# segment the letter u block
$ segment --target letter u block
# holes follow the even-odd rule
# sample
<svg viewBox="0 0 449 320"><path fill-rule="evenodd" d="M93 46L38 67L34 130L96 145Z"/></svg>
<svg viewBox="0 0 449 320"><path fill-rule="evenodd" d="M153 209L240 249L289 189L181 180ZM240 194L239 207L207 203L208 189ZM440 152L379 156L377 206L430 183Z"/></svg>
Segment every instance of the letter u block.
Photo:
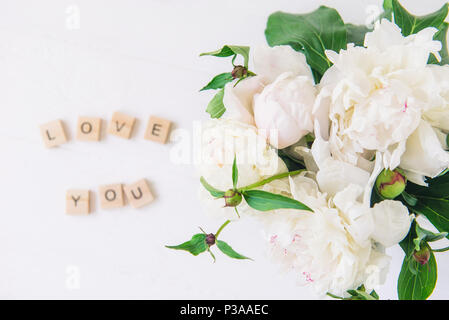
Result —
<svg viewBox="0 0 449 320"><path fill-rule="evenodd" d="M148 204L152 202L154 198L150 190L148 183L144 178L132 184L126 185L124 188L125 193L130 204L134 208L139 208Z"/></svg>

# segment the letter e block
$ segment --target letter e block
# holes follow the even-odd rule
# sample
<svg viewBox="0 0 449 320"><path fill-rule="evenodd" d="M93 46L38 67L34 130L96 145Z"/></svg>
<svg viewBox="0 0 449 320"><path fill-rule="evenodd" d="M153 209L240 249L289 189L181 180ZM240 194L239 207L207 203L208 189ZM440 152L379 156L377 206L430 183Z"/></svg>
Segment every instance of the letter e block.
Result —
<svg viewBox="0 0 449 320"><path fill-rule="evenodd" d="M40 129L41 133L44 143L47 148L52 148L67 142L67 138L62 121L60 120L56 120L42 125L41 124Z"/></svg>
<svg viewBox="0 0 449 320"><path fill-rule="evenodd" d="M72 215L86 215L90 213L90 194L89 190L77 190L73 189L67 191L66 196L66 213Z"/></svg>
<svg viewBox="0 0 449 320"><path fill-rule="evenodd" d="M152 202L154 198L150 190L148 183L144 178L132 184L124 186L124 190L126 195L132 207L139 208Z"/></svg>
<svg viewBox="0 0 449 320"><path fill-rule="evenodd" d="M101 127L101 118L80 117L78 118L77 131L77 139L83 141L99 141L100 139Z"/></svg>
<svg viewBox="0 0 449 320"><path fill-rule="evenodd" d="M127 115L119 112L115 112L113 115L111 120L108 126L108 133L120 137L127 139L130 139L132 132L136 119L136 118Z"/></svg>
<svg viewBox="0 0 449 320"><path fill-rule="evenodd" d="M169 120L167 120L153 116L151 116L148 122L148 125L145 134L145 139L153 141L164 144L166 143L170 129L171 123Z"/></svg>
<svg viewBox="0 0 449 320"><path fill-rule="evenodd" d="M103 209L107 209L123 207L124 205L123 189L121 184L114 184L110 185L100 186L99 189L100 202L101 206Z"/></svg>

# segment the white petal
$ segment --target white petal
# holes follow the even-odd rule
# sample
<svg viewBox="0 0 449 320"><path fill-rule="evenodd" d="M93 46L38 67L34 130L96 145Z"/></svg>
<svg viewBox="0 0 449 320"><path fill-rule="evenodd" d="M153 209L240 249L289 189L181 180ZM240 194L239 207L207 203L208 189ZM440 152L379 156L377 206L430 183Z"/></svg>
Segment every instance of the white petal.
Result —
<svg viewBox="0 0 449 320"><path fill-rule="evenodd" d="M313 80L312 72L310 68L303 53L296 51L289 46L283 45L285 46L277 46L273 47L263 46L258 46L254 47L252 55L254 64L255 73L264 77L268 80L269 83L275 81L276 78L283 73L290 72L295 76L300 76L300 75L308 77L312 82Z"/></svg>
<svg viewBox="0 0 449 320"><path fill-rule="evenodd" d="M430 177L434 177L440 173L449 166L449 153L443 149L437 136L432 127L425 121L421 121L419 126L407 141L406 150L401 159L401 168Z"/></svg>
<svg viewBox="0 0 449 320"><path fill-rule="evenodd" d="M325 192L332 196L336 195L340 191L352 184L355 184L359 186L363 189L369 181L370 173L351 164L341 161L329 158L321 167L317 174L317 181L322 192Z"/></svg>
<svg viewBox="0 0 449 320"><path fill-rule="evenodd" d="M372 234L372 238L386 247L392 246L400 242L408 233L413 216L409 215L408 209L399 201L385 200L379 203L378 203L372 208L372 212L374 223L374 229Z"/></svg>
<svg viewBox="0 0 449 320"><path fill-rule="evenodd" d="M253 109L253 103L254 95L262 91L264 84L263 79L260 77L255 76L241 81L235 87L236 81L226 84L224 91L223 103L226 109L226 111L222 117L225 118L234 120L253 125L254 124Z"/></svg>

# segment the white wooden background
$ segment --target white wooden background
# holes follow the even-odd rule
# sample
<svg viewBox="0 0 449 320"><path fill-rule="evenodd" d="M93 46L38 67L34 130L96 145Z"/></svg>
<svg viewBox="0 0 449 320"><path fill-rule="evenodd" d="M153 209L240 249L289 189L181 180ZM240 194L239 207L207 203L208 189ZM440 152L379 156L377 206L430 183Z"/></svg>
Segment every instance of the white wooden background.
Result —
<svg viewBox="0 0 449 320"><path fill-rule="evenodd" d="M153 114L173 120L177 129L191 130L193 121L207 119L204 109L212 95L197 91L217 73L226 71L229 62L208 57L199 58L198 53L216 49L224 44L263 44L266 19L270 13L279 10L304 13L323 5L336 7L347 22L363 23L381 1L328 1L254 0L250 1L172 0L43 0L37 1L1 0L0 5L0 144L0 298L170 298L283 299L312 298L307 290L296 286L292 276L279 275L277 267L268 260L258 227L248 220L231 225L223 233L223 238L241 252L254 258L255 262L231 260L217 253L217 264L212 264L208 254L197 257L163 248L165 244L177 244L197 232L197 225L214 232L222 221L207 218L197 199L198 180L191 165L177 165L168 160L173 144L161 145L142 139L148 116ZM96 204L93 215L86 217L72 217L64 214L65 190L69 188L89 188L94 191L101 184L134 181L144 177L148 179L157 198L153 204L142 209L101 210ZM100 143L79 142L73 139L77 115L96 116L108 119L116 109L136 116L139 120L134 138L129 141L106 135ZM58 118L65 121L72 140L61 148L50 150L43 147L38 128L39 124ZM393 258L388 281L380 291L381 298L396 299L396 282L402 259L402 251L397 247L389 250ZM438 254L440 274L433 298L448 298L449 273L444 271L449 265L449 255ZM403 4L414 12L423 14L439 8L444 2L435 0L420 1L402 0Z"/></svg>

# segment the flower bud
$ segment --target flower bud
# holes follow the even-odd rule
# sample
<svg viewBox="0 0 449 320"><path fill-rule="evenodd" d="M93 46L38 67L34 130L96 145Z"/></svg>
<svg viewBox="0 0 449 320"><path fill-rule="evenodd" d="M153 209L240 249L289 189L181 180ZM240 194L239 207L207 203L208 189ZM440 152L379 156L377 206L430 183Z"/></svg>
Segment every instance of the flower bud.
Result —
<svg viewBox="0 0 449 320"><path fill-rule="evenodd" d="M242 199L242 195L238 192L234 190L230 189L227 192L226 190L224 197L226 205L224 206L229 207L235 207L241 203Z"/></svg>
<svg viewBox="0 0 449 320"><path fill-rule="evenodd" d="M402 170L398 169L392 170L384 169L377 178L376 183L376 188L380 195L384 198L389 199L393 199L400 195L404 190L406 186L406 178Z"/></svg>
<svg viewBox="0 0 449 320"><path fill-rule="evenodd" d="M421 265L426 265L430 258L430 251L428 247L426 246L424 247L422 247L419 251L415 251L413 255L414 260L418 262Z"/></svg>
<svg viewBox="0 0 449 320"><path fill-rule="evenodd" d="M205 238L206 243L209 247L215 244L216 239L215 235L211 233L212 234L207 234L206 239Z"/></svg>
<svg viewBox="0 0 449 320"><path fill-rule="evenodd" d="M231 74L232 74L233 79L239 79L247 76L248 70L244 66L238 65L236 66L235 66Z"/></svg>

